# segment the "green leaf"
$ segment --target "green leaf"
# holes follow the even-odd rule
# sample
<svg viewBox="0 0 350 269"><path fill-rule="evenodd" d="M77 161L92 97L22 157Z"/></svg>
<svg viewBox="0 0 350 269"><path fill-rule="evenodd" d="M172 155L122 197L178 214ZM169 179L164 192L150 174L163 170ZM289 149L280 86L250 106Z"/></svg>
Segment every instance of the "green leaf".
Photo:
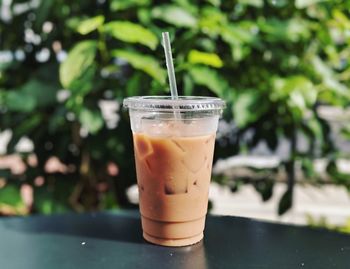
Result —
<svg viewBox="0 0 350 269"><path fill-rule="evenodd" d="M288 211L291 208L292 204L292 194L291 190L287 189L287 190L283 195L279 202L278 209L278 215L281 215Z"/></svg>
<svg viewBox="0 0 350 269"><path fill-rule="evenodd" d="M216 7L220 7L221 1L222 0L207 0L207 2L212 4L212 5Z"/></svg>
<svg viewBox="0 0 350 269"><path fill-rule="evenodd" d="M238 3L252 6L259 8L263 7L264 5L264 1L262 0L238 0Z"/></svg>
<svg viewBox="0 0 350 269"><path fill-rule="evenodd" d="M148 0L113 0L110 5L111 12L112 11L118 11L125 10L132 7L137 7L146 6L150 4L150 1Z"/></svg>
<svg viewBox="0 0 350 269"><path fill-rule="evenodd" d="M16 126L13 131L13 135L16 136L21 137L29 134L34 128L38 127L41 122L42 122L43 116L41 113L37 113L29 117Z"/></svg>
<svg viewBox="0 0 350 269"><path fill-rule="evenodd" d="M222 29L222 27L226 25L228 20L227 19L226 14L222 12L221 13L219 9L212 7L206 7L201 10L201 15L198 23L200 28L203 33L211 37L211 38L215 38L221 33Z"/></svg>
<svg viewBox="0 0 350 269"><path fill-rule="evenodd" d="M34 98L35 98L37 106L40 107L45 107L50 106L56 103L56 95L58 88L57 86L51 83L35 79L32 79L21 87L18 89L25 95L30 95Z"/></svg>
<svg viewBox="0 0 350 269"><path fill-rule="evenodd" d="M220 68L223 66L223 62L222 61L218 55L214 53L208 53L195 50L191 50L189 53L188 57L188 61L193 64L202 64L218 68Z"/></svg>
<svg viewBox="0 0 350 269"><path fill-rule="evenodd" d="M142 85L141 77L141 73L138 72L129 79L128 82L126 89L127 89L127 96L135 96L139 95L140 91L140 85Z"/></svg>
<svg viewBox="0 0 350 269"><path fill-rule="evenodd" d="M119 208L118 203L115 196L117 195L113 192L111 191L107 191L109 192L101 193L101 198L100 210L110 210Z"/></svg>
<svg viewBox="0 0 350 269"><path fill-rule="evenodd" d="M295 18L288 20L281 20L273 18L271 19L258 19L258 25L261 31L266 34L266 40L274 42L286 41L293 42L297 42L301 40L305 40L310 37L309 22L303 19L299 18Z"/></svg>
<svg viewBox="0 0 350 269"><path fill-rule="evenodd" d="M330 66L329 66L317 56L315 56L311 59L311 63L317 75L319 76L323 83L325 87L332 91L335 95L341 98L345 98L344 97L348 100L350 99L350 92L347 86L341 83L337 78L335 73Z"/></svg>
<svg viewBox="0 0 350 269"><path fill-rule="evenodd" d="M192 28L196 26L197 24L197 20L192 14L188 12L184 9L178 6L172 5L161 5L163 6L159 6L152 9L152 17L158 19L162 20L170 24L174 25L178 27L185 27Z"/></svg>
<svg viewBox="0 0 350 269"><path fill-rule="evenodd" d="M71 24L76 31L81 34L84 35L88 34L97 29L103 24L105 19L104 16L101 15L90 18L84 19L78 19L78 21L73 21Z"/></svg>
<svg viewBox="0 0 350 269"><path fill-rule="evenodd" d="M267 0L268 3L276 8L281 8L287 6L290 1L291 0Z"/></svg>
<svg viewBox="0 0 350 269"><path fill-rule="evenodd" d="M52 83L41 81L37 79L32 79L20 87L15 90L12 90L4 93L5 103L3 100L1 101L10 111L19 112L29 112L33 111L36 107L44 107L52 105L56 102L56 93L58 88L54 85Z"/></svg>
<svg viewBox="0 0 350 269"><path fill-rule="evenodd" d="M133 23L125 21L113 21L104 25L104 31L106 32L115 38L125 42L134 43L138 43L146 46L153 50L157 47L158 43L158 38L154 33L149 30L138 24Z"/></svg>
<svg viewBox="0 0 350 269"><path fill-rule="evenodd" d="M52 214L54 210L53 210L55 203L53 202L55 202L53 198L52 190L48 190L47 188L43 186L44 187L35 187L34 190L34 201L33 205L36 211L40 212L42 214Z"/></svg>
<svg viewBox="0 0 350 269"><path fill-rule="evenodd" d="M95 81L94 79L97 68L96 64L93 63L92 65L87 68L84 74L83 74L78 78L73 81L72 82L69 89L74 95L77 95L83 97L87 94L93 89Z"/></svg>
<svg viewBox="0 0 350 269"><path fill-rule="evenodd" d="M94 61L96 53L97 47L97 41L91 40L85 40L87 41L82 41L76 44L70 51L66 59L60 66L59 72L60 78L61 83L64 87L69 89L72 83L77 79L78 79L87 71Z"/></svg>
<svg viewBox="0 0 350 269"><path fill-rule="evenodd" d="M301 168L303 171L305 175L309 180L316 176L316 175L313 162L311 158L307 157L301 159Z"/></svg>
<svg viewBox="0 0 350 269"><path fill-rule="evenodd" d="M308 129L309 130L310 130L312 137L313 138L310 138L315 140L323 143L324 140L322 127L320 123L317 119L316 117L311 117L306 121L306 125Z"/></svg>
<svg viewBox="0 0 350 269"><path fill-rule="evenodd" d="M158 81L163 84L165 83L166 75L165 70L160 67L158 61L152 57L134 52L123 50L113 50L112 55L118 58L124 59L126 61L132 66L136 69L141 70L149 75Z"/></svg>
<svg viewBox="0 0 350 269"><path fill-rule="evenodd" d="M231 45L231 54L233 59L238 62L242 61L245 58L249 55L251 51L250 47L246 46L238 45Z"/></svg>
<svg viewBox="0 0 350 269"><path fill-rule="evenodd" d="M330 0L296 0L295 3L296 8L301 9L303 9L309 6L317 4L317 3L329 1Z"/></svg>
<svg viewBox="0 0 350 269"><path fill-rule="evenodd" d="M34 202L33 206L36 211L42 214L46 214L47 215L55 213L64 213L70 210L68 202L73 187L72 183L65 182L62 178L56 177L54 182L54 184L49 186L45 185L41 187L34 187ZM69 178L65 181L71 181L71 178Z"/></svg>
<svg viewBox="0 0 350 269"><path fill-rule="evenodd" d="M346 173L339 171L336 161L337 160L331 160L327 165L326 170L328 174L329 174L332 180L333 181L338 184L341 184L346 185L350 187L350 175Z"/></svg>
<svg viewBox="0 0 350 269"><path fill-rule="evenodd" d="M221 37L226 43L230 45L232 58L237 61L241 61L242 60L249 55L251 51L251 47L253 47L253 45L258 43L258 40L256 32L256 25L249 22L243 22L236 24L228 24L224 25L221 29Z"/></svg>
<svg viewBox="0 0 350 269"><path fill-rule="evenodd" d="M241 128L245 127L249 124L259 119L259 117L268 110L267 103L261 101L260 95L258 91L253 89L248 89L239 92L233 104L232 109L234 115L234 119L237 126Z"/></svg>
<svg viewBox="0 0 350 269"><path fill-rule="evenodd" d="M54 213L55 201L51 199L51 197L48 198L48 199L40 201L41 202L36 203L36 209L41 213L45 215L49 215Z"/></svg>
<svg viewBox="0 0 350 269"><path fill-rule="evenodd" d="M100 112L96 110L91 110L84 108L80 111L79 118L79 120L83 127L87 129L91 134L95 134L103 127L104 121Z"/></svg>
<svg viewBox="0 0 350 269"><path fill-rule="evenodd" d="M350 29L350 20L348 16L338 9L334 9L332 13L332 14L336 20L340 25L346 29Z"/></svg>
<svg viewBox="0 0 350 269"><path fill-rule="evenodd" d="M265 179L262 181L258 181L254 183L254 186L257 192L258 191L260 193L261 197L264 202L268 201L272 196L273 194L274 181L270 179Z"/></svg>
<svg viewBox="0 0 350 269"><path fill-rule="evenodd" d="M2 204L9 205L15 207L20 207L24 204L23 203L20 192L19 186L7 184L5 187L1 188L0 189L0 205Z"/></svg>
<svg viewBox="0 0 350 269"><path fill-rule="evenodd" d="M279 98L288 98L290 94L296 91L301 91L299 92L305 91L312 90L313 86L310 80L307 78L303 76L289 76L291 77L283 78L278 78L280 77L273 78L273 93L274 97ZM312 94L310 101L311 105L312 104L316 101L314 94ZM306 94L307 97L310 94Z"/></svg>
<svg viewBox="0 0 350 269"><path fill-rule="evenodd" d="M61 128L64 127L66 123L66 119L65 116L67 112L67 111L64 106L57 106L54 112L53 112L50 120L47 127L49 134L52 134L63 129Z"/></svg>
<svg viewBox="0 0 350 269"><path fill-rule="evenodd" d="M299 113L304 113L306 108L311 108L315 103L317 99L318 92L316 88L311 81L307 78L303 76L293 76L286 78L273 78L273 90L271 94L271 100L285 100L290 108L295 108L299 109Z"/></svg>
<svg viewBox="0 0 350 269"><path fill-rule="evenodd" d="M152 21L151 13L150 13L148 8L139 8L137 11L137 16L139 20L140 23L144 25L150 25Z"/></svg>
<svg viewBox="0 0 350 269"><path fill-rule="evenodd" d="M187 74L185 74L183 80L184 85L183 86L184 95L187 96L191 96L193 95L194 87L192 78Z"/></svg>
<svg viewBox="0 0 350 269"><path fill-rule="evenodd" d="M350 125L345 125L341 130L341 135L345 137L345 139L349 140L350 142Z"/></svg>
<svg viewBox="0 0 350 269"><path fill-rule="evenodd" d="M244 24L243 23L239 24L229 24L222 27L221 32L222 39L227 43L231 45L236 45L234 46L245 44L249 44L253 43L256 39L256 34L252 31L251 27L253 27L253 25L249 23Z"/></svg>
<svg viewBox="0 0 350 269"><path fill-rule="evenodd" d="M194 66L189 68L189 72L193 79L196 84L205 86L218 96L223 97L228 89L229 89L229 86L226 80L216 71L207 67L201 66Z"/></svg>
<svg viewBox="0 0 350 269"><path fill-rule="evenodd" d="M12 60L11 61L7 61L3 60L0 62L0 79L1 77L1 71L5 70L10 67L16 62Z"/></svg>
<svg viewBox="0 0 350 269"><path fill-rule="evenodd" d="M29 93L23 93L22 91L16 90L11 90L13 91L9 91L6 95L6 99L5 103L9 111L20 112L27 113L25 112L30 112L34 110L37 104L37 101L34 96Z"/></svg>
<svg viewBox="0 0 350 269"><path fill-rule="evenodd" d="M88 19L89 18L85 16L83 17L72 17L70 18L65 22L66 26L74 31L77 31L77 29L81 21Z"/></svg>
<svg viewBox="0 0 350 269"><path fill-rule="evenodd" d="M173 0L174 5L178 6L184 9L192 14L197 14L199 9L199 5L193 1L185 0ZM207 1L211 2L210 1L214 2L217 1L222 1L220 0L207 0Z"/></svg>

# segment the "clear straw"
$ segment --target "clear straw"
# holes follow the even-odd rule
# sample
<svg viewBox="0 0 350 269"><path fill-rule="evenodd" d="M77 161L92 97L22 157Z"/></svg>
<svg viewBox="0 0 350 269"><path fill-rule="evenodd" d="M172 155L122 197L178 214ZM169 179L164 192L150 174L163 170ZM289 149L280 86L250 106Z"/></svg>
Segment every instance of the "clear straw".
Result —
<svg viewBox="0 0 350 269"><path fill-rule="evenodd" d="M168 72L169 82L171 94L172 99L178 99L178 95L176 83L174 68L173 60L172 56L170 40L168 32L163 32L162 35L164 49L166 61L167 70Z"/></svg>

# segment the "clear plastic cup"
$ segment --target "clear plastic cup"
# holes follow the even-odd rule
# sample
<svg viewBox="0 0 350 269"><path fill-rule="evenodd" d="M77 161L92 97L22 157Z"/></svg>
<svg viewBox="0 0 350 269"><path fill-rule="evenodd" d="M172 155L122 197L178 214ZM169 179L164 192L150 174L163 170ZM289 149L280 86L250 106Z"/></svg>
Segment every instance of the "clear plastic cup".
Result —
<svg viewBox="0 0 350 269"><path fill-rule="evenodd" d="M203 237L208 201L208 196L212 165L215 138L219 118L226 103L219 98L182 96L175 100L165 96L143 96L141 97L132 97L124 99L124 106L128 108L133 136L136 167L143 235L146 240L155 244L167 246L182 246L189 245L199 242Z"/></svg>

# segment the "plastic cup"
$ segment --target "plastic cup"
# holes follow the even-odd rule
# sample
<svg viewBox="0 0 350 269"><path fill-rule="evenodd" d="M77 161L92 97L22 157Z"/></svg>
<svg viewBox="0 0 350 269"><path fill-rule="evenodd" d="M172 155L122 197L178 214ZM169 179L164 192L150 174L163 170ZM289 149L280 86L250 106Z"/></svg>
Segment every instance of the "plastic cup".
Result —
<svg viewBox="0 0 350 269"><path fill-rule="evenodd" d="M203 238L203 234L208 203L208 196L211 174L215 137L218 125L218 121L225 104L221 99L209 97L187 97L181 96L173 101L171 97L159 96L144 96L142 97L131 97L124 100L124 106L128 108L133 136L141 218L144 239L155 244L167 246L183 246L195 244Z"/></svg>

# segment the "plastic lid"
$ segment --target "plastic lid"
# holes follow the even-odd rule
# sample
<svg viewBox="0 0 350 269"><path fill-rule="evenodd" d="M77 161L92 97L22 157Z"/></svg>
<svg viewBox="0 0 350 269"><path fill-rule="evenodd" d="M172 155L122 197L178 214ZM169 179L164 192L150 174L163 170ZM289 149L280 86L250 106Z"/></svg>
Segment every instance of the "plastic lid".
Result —
<svg viewBox="0 0 350 269"><path fill-rule="evenodd" d="M124 99L123 106L129 109L141 110L146 111L162 111L166 112L175 111L183 112L188 111L207 111L220 110L220 111L226 107L225 103L222 99L213 97L195 96L179 96L178 99L172 99L171 96L137 96Z"/></svg>

